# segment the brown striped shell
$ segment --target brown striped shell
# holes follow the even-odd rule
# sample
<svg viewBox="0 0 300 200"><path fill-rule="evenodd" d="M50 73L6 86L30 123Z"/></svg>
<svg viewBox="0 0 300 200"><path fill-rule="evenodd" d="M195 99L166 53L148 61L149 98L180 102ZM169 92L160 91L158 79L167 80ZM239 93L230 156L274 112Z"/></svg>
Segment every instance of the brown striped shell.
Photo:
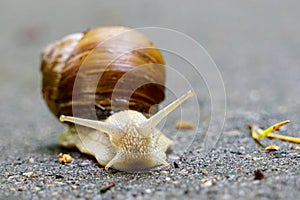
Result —
<svg viewBox="0 0 300 200"><path fill-rule="evenodd" d="M135 110L147 115L151 106L158 104L164 99L165 69L163 57L160 52L146 36L134 30L123 27L103 27L87 31L83 33L77 33L67 36L45 48L42 54L42 65L41 70L43 75L42 84L42 88L43 96L53 114L58 117L61 115L73 115L74 108L79 116L87 118L94 118L95 112L98 119L104 119L113 113L122 110L130 109Z"/></svg>

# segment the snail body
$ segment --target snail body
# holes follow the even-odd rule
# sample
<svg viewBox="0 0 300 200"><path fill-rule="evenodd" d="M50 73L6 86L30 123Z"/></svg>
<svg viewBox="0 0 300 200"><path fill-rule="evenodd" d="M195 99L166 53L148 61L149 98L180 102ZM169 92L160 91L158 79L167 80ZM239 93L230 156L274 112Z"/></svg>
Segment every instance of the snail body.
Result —
<svg viewBox="0 0 300 200"><path fill-rule="evenodd" d="M166 161L166 151L171 148L173 142L156 128L158 123L193 93L189 92L158 112L158 105L164 98L165 68L162 55L149 39L140 33L124 27L103 27L80 33L72 34L46 47L42 54L42 66L41 70L43 74L42 86L43 96L50 110L63 122L68 122L70 128L60 136L59 143L66 147L77 147L81 152L92 155L107 169L111 167L123 171L137 171L146 170L161 165L170 166Z"/></svg>

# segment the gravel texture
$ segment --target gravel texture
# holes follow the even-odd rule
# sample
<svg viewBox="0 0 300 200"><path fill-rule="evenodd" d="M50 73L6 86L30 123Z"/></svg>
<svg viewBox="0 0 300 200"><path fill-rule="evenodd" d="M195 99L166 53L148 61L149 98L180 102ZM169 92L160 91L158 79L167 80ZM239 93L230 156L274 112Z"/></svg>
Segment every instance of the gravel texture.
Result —
<svg viewBox="0 0 300 200"><path fill-rule="evenodd" d="M247 123L255 123L265 128L282 120L289 119L293 122L282 129L281 134L300 137L300 125L299 120L300 100L300 47L299 2L295 1L265 0L245 1L172 1L168 2L156 1L82 1L74 2L70 0L41 2L36 0L18 1L0 1L0 63L1 67L0 82L0 152L0 199L225 199L297 199L300 195L300 172L299 167L300 151L291 149L292 144L276 140L262 139L264 145L277 144L281 149L274 152L266 152L251 139ZM172 165L171 169L159 168L151 172L132 174L111 169L106 171L91 157L82 154L75 150L64 149L58 146L57 138L64 128L51 114L42 99L40 89L39 55L42 48L47 44L69 33L80 31L90 27L96 27L106 25L122 25L132 27L154 26L171 28L186 33L204 46L216 63L224 80L227 98L226 120L221 136L216 138L218 143L210 150L203 153L203 136L209 124L205 117L201 117L201 125L195 138L189 129L178 137L174 150L169 156L168 160ZM167 121L163 130L169 136L175 131L176 113ZM60 164L56 155L62 152L70 154L74 159L72 163ZM190 142L194 141L188 149L182 148L178 144ZM209 101L208 96L198 102L205 107ZM255 176L256 169L263 173L264 178ZM218 121L209 125L217 128Z"/></svg>

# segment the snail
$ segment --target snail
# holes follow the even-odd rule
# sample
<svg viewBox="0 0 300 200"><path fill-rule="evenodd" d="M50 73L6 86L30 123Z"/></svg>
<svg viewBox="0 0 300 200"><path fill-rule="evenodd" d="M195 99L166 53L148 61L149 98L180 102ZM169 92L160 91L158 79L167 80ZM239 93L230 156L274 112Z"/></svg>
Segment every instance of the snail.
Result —
<svg viewBox="0 0 300 200"><path fill-rule="evenodd" d="M59 136L59 145L71 148L76 147L83 153L93 155L100 165L104 166L106 170L112 168L122 171L145 171L163 165L169 168L170 166L166 160L166 152L173 146L173 141L163 134L156 126L171 112L189 97L193 95L190 91L159 111L157 106L165 97L165 64L161 53L147 37L137 31L124 27L103 27L69 35L49 45L43 50L41 58L42 84L43 97L52 113L62 122L68 122L69 128Z"/></svg>

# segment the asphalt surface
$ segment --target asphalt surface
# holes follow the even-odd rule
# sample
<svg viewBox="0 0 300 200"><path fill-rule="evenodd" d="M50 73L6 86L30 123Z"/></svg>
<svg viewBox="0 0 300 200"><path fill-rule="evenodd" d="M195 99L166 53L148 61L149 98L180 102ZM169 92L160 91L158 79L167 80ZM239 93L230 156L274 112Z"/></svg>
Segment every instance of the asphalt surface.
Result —
<svg viewBox="0 0 300 200"><path fill-rule="evenodd" d="M0 107L0 199L195 199L297 199L300 194L300 172L299 167L300 151L291 149L292 144L276 140L262 139L264 145L277 144L281 149L274 152L266 152L251 139L249 131L246 126L249 122L265 127L289 118L292 123L281 129L282 134L300 137L300 125L299 120L300 100L300 47L299 2L273 0L244 2L238 1L205 1L175 2L147 1L111 2L91 1L86 2L60 1L13 1L0 2L0 64L1 68L0 81L1 102ZM162 167L150 172L134 174L112 170L105 171L93 158L82 154L77 151L61 148L57 143L57 138L64 128L52 115L43 101L41 95L40 52L45 45L69 33L106 25L120 25L132 27L152 26L169 28L185 33L203 45L215 62L223 78L227 100L225 124L219 137L219 128L222 123L222 106L215 106L216 115L221 117L209 124L210 102L209 96L199 94L198 101L203 113L200 119L200 125L195 138L193 130L184 131L176 137L175 146L168 158L173 167L168 170ZM168 135L172 135L179 112L175 112L166 122L163 131ZM209 138L218 143L211 149L205 149L204 136L209 127L216 132ZM70 154L74 159L73 163L59 164L57 154L61 152ZM169 77L171 87L181 88L175 85L176 81ZM260 170L265 177L255 176L255 170ZM192 103L186 102L186 110L194 108ZM174 98L168 93L165 105ZM222 103L222 95L215 98ZM104 189L113 182L113 187ZM191 82L198 82L191 77ZM215 142L209 141L209 146ZM192 142L191 146L180 144L188 144Z"/></svg>

